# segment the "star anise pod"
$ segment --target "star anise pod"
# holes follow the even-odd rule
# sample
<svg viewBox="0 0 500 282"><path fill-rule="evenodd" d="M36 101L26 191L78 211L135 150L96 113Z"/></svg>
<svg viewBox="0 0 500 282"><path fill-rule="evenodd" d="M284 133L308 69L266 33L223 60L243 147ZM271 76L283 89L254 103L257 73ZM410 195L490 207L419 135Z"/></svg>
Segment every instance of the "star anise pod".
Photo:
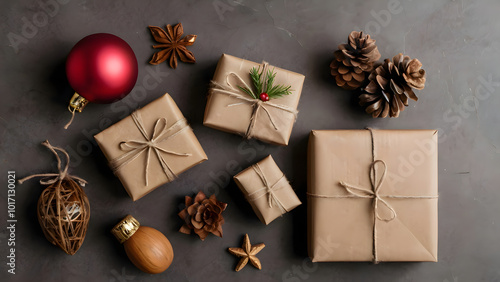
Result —
<svg viewBox="0 0 500 282"><path fill-rule="evenodd" d="M156 42L162 43L158 45L153 45L153 48L158 49L164 48L165 49L155 53L149 64L157 65L169 59L170 66L175 69L177 66L177 55L181 61L189 63L195 63L195 57L191 51L187 50L186 46L190 46L194 44L197 36L190 34L181 39L183 32L183 28L181 23L179 23L172 28L170 24L166 26L166 33L162 28L154 26L148 26Z"/></svg>

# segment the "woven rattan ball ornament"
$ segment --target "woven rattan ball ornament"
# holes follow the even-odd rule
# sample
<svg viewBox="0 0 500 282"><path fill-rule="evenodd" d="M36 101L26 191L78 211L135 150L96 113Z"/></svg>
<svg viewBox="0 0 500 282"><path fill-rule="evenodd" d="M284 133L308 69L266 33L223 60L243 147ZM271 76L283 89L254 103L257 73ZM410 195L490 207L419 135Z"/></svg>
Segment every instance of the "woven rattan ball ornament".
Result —
<svg viewBox="0 0 500 282"><path fill-rule="evenodd" d="M70 159L68 153L61 148L52 146L48 141L41 143L53 152L56 157L58 162L58 173L35 174L19 180L20 184L29 179L36 177L44 177L39 181L43 185L48 185L42 193L38 201L37 208L38 221L47 240L53 244L59 247L68 254L73 255L77 252L83 243L87 230L90 217L90 208L89 201L85 193L81 187L85 185L86 181L76 176L72 176L67 173ZM63 154L67 160L65 167L61 169L61 160L57 151Z"/></svg>

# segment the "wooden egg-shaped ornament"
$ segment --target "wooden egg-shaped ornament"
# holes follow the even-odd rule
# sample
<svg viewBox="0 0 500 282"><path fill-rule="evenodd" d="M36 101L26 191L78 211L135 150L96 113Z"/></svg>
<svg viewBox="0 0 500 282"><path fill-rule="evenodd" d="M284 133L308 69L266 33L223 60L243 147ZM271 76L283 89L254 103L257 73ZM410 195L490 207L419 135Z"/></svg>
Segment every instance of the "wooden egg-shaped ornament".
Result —
<svg viewBox="0 0 500 282"><path fill-rule="evenodd" d="M173 249L168 239L159 231L153 228L145 226L140 226L139 222L133 217L131 215L127 215L124 219L119 222L112 230L113 235L124 245L127 255L133 264L142 271L148 273L155 274L164 272L172 263L174 255Z"/></svg>

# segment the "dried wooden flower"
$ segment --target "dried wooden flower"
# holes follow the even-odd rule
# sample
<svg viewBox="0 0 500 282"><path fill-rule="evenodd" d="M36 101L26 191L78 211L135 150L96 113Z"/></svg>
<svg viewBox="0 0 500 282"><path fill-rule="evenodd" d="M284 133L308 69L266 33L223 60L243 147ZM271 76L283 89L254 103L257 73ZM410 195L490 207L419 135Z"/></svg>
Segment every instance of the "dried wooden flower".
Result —
<svg viewBox="0 0 500 282"><path fill-rule="evenodd" d="M211 233L222 238L223 233L222 226L224 223L224 219L221 213L226 209L227 204L216 200L215 194L208 198L201 190L194 199L188 196L185 197L185 208L178 214L180 218L184 220L184 224L179 231L186 234L190 234L192 230L199 236L202 241Z"/></svg>

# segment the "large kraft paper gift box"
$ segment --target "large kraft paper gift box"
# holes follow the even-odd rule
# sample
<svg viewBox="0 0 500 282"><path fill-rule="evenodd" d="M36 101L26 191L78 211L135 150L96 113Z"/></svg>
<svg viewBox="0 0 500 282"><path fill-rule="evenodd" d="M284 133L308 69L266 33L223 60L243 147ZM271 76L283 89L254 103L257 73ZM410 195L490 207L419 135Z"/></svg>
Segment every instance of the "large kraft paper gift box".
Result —
<svg viewBox="0 0 500 282"><path fill-rule="evenodd" d="M170 95L166 94L137 110L127 117L94 136L98 144L108 161L110 166L132 199L136 201L158 187L175 179L179 174L200 163L207 160L207 156L186 120Z"/></svg>
<svg viewBox="0 0 500 282"><path fill-rule="evenodd" d="M331 261L426 261L437 261L438 223L438 173L437 130L373 130L320 130L311 132L309 141L308 164L308 245L309 255L314 262Z"/></svg>
<svg viewBox="0 0 500 282"><path fill-rule="evenodd" d="M305 77L306 76L273 66L265 62L261 64L228 55L224 53L219 60L209 92L203 125L227 132L239 134L249 138L255 138L265 142L281 145L287 145L297 116L297 109ZM291 86L291 94L264 102L259 99L254 99L237 87L253 86L249 72L253 67L277 72L273 85L280 85Z"/></svg>

